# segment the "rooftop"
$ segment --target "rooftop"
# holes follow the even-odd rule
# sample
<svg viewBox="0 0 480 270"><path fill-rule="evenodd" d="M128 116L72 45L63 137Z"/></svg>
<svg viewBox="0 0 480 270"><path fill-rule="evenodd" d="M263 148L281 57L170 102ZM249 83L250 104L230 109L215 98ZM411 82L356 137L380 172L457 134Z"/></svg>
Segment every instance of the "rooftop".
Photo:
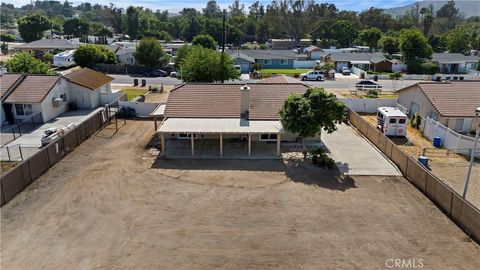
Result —
<svg viewBox="0 0 480 270"><path fill-rule="evenodd" d="M172 133L227 133L234 134L257 133L279 133L283 132L283 127L280 121L253 121L236 118L212 119L207 119L203 118L199 119L183 118L168 118L161 126L158 130L159 132Z"/></svg>
<svg viewBox="0 0 480 270"><path fill-rule="evenodd" d="M463 82L419 83L411 87L416 87L425 94L425 95L431 103L437 110L441 116L452 117L475 117L475 109L480 106L480 81L463 81ZM400 92L410 88L408 87L400 90Z"/></svg>
<svg viewBox="0 0 480 270"><path fill-rule="evenodd" d="M433 53L432 56L432 61L435 62L447 62L451 63L466 62L476 62L480 61L480 57L478 56L470 55L466 56L460 53Z"/></svg>
<svg viewBox="0 0 480 270"><path fill-rule="evenodd" d="M239 52L250 57L254 59L297 59L298 56L296 51L292 50L250 50L246 49L244 50L233 50L229 51L230 54L234 53Z"/></svg>
<svg viewBox="0 0 480 270"><path fill-rule="evenodd" d="M379 62L385 59L386 59L383 54L383 53L379 52L375 52L377 53L331 53L331 58L335 61L374 61Z"/></svg>
<svg viewBox="0 0 480 270"><path fill-rule="evenodd" d="M240 118L241 114L241 85L237 84L185 84L172 90L169 96L165 113L165 117L170 118ZM250 87L249 110L249 120L278 120L279 116L278 112L286 99L291 93L303 94L306 90L306 86L300 83L252 83L248 85Z"/></svg>
<svg viewBox="0 0 480 270"><path fill-rule="evenodd" d="M23 44L16 46L16 48L25 49L74 49L78 46L73 45L69 40L61 39L42 39L31 42Z"/></svg>
<svg viewBox="0 0 480 270"><path fill-rule="evenodd" d="M13 73L7 73L0 76L0 98L3 99L6 95L17 82L21 79L22 75L23 74Z"/></svg>
<svg viewBox="0 0 480 270"><path fill-rule="evenodd" d="M41 103L51 90L56 84L60 77L59 76L41 75L27 75L22 81L7 98L4 102L11 103Z"/></svg>
<svg viewBox="0 0 480 270"><path fill-rule="evenodd" d="M89 68L85 68L66 75L64 77L71 82L80 85L89 89L94 90L112 81L114 78L107 75L101 72L96 71Z"/></svg>

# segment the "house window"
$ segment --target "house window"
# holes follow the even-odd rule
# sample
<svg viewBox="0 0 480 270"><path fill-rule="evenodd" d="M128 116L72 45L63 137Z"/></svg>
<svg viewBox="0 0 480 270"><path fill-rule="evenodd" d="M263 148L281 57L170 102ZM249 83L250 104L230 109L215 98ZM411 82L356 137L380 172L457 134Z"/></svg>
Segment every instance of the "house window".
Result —
<svg viewBox="0 0 480 270"><path fill-rule="evenodd" d="M60 94L60 99L61 97L64 102L68 101L67 100L66 94L62 94L61 96Z"/></svg>
<svg viewBox="0 0 480 270"><path fill-rule="evenodd" d="M410 110L411 113L414 114L419 112L419 104L416 103L412 101L411 103Z"/></svg>
<svg viewBox="0 0 480 270"><path fill-rule="evenodd" d="M277 139L277 134L261 134L260 139L262 141L276 141Z"/></svg>
<svg viewBox="0 0 480 270"><path fill-rule="evenodd" d="M271 65L272 64L272 60L270 59L264 59L263 62L264 65Z"/></svg>
<svg viewBox="0 0 480 270"><path fill-rule="evenodd" d="M288 64L288 60L284 59L281 59L280 61L280 65L287 65Z"/></svg>
<svg viewBox="0 0 480 270"><path fill-rule="evenodd" d="M432 111L430 111L429 115L429 119L430 118L433 120L437 121L438 119L438 114L436 112Z"/></svg>
<svg viewBox="0 0 480 270"><path fill-rule="evenodd" d="M454 130L457 131L461 131L463 130L464 120L463 118L458 118L460 119L456 119L455 126Z"/></svg>
<svg viewBox="0 0 480 270"><path fill-rule="evenodd" d="M31 104L15 104L16 114L20 116L27 115L29 115L33 113L33 109Z"/></svg>

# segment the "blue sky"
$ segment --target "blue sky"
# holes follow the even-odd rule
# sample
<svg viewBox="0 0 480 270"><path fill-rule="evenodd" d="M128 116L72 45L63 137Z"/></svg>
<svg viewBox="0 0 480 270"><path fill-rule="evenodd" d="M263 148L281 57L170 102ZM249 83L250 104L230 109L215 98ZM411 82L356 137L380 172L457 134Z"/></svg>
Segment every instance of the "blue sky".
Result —
<svg viewBox="0 0 480 270"><path fill-rule="evenodd" d="M136 1L128 0L104 1L92 0L88 1L82 0L68 0L76 4L84 2L107 4L111 2L115 3L116 6L125 7L131 5L142 6L154 9L167 9L174 12L180 10L184 7L193 7L199 9L204 7L207 1L183 0L134 0ZM359 11L370 8L372 6L380 8L385 8L396 7L414 3L416 0L331 0L329 1L317 1L320 2L327 2L335 4L340 10L350 10ZM17 5L23 5L31 2L29 0L2 0L5 2ZM234 0L217 0L217 3L223 8L227 8ZM247 7L256 0L240 0ZM266 5L272 1L269 0L259 0Z"/></svg>

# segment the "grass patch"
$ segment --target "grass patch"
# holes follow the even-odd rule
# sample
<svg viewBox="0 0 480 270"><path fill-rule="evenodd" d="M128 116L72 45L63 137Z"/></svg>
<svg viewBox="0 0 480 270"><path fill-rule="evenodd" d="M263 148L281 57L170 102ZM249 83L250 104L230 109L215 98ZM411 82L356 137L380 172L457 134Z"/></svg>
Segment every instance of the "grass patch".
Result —
<svg viewBox="0 0 480 270"><path fill-rule="evenodd" d="M305 73L311 70L312 69L263 69L259 71L261 72L259 73L266 74L280 74L293 75Z"/></svg>
<svg viewBox="0 0 480 270"><path fill-rule="evenodd" d="M131 100L136 97L140 95L145 95L148 91L148 89L129 88L128 88L125 88L120 91L127 94L128 101L129 100Z"/></svg>

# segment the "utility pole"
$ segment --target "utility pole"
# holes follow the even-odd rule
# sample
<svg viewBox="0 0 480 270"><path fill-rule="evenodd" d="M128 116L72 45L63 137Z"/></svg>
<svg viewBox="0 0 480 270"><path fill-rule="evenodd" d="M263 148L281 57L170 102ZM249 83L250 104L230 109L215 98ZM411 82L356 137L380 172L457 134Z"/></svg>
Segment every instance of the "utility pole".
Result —
<svg viewBox="0 0 480 270"><path fill-rule="evenodd" d="M222 33L222 44L221 63L221 71L222 75L221 82L224 83L224 62L224 55L226 39L225 24L226 26L226 11L224 8L223 12Z"/></svg>

